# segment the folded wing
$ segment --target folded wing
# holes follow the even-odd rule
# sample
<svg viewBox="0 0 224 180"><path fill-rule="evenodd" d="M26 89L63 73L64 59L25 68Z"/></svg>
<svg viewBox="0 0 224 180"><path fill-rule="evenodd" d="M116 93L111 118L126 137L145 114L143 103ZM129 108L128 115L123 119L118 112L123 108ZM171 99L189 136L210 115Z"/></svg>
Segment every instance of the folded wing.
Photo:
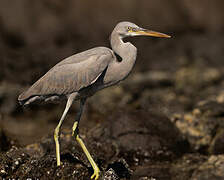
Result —
<svg viewBox="0 0 224 180"><path fill-rule="evenodd" d="M113 57L110 51L100 51L100 53L89 53L86 57L83 53L82 57L78 56L72 56L62 61L56 65L51 69L25 92L19 96L19 102L29 98L33 96L46 95L66 95L71 93L76 92L83 88L88 86L95 82L100 75L107 67L109 63ZM82 60L76 60L76 58L82 58Z"/></svg>

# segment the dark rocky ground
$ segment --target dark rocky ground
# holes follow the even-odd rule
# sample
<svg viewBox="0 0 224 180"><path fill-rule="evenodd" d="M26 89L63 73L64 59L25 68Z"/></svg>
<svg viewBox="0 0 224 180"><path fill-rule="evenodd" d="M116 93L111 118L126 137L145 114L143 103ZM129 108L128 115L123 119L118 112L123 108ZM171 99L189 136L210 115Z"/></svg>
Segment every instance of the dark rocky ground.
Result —
<svg viewBox="0 0 224 180"><path fill-rule="evenodd" d="M219 1L211 7L209 3L201 3L205 9L198 11L196 2L192 4L187 1L181 4L174 0L165 5L168 17L159 16L161 27L166 32L171 32L173 38L167 40L140 38L127 39L138 47L138 59L132 74L123 82L117 86L103 90L88 100L80 125L80 134L101 170L101 179L161 180L224 180L224 89L224 41L221 17L224 15L219 10L223 1ZM79 103L74 104L63 124L61 138L61 151L62 167L56 167L55 148L53 137L53 132L64 109L64 103L57 105L51 104L41 106L35 105L22 109L17 102L18 95L41 76L52 66L63 58L83 50L100 45L107 46L108 33L123 13L123 18L129 16L138 23L148 25L148 20L140 21L141 17L145 17L144 11L139 12L139 17L130 16L134 10L132 7L139 6L144 9L144 4L137 3L125 11L116 10L116 21L112 20L113 2L105 7L104 16L111 20L102 21L100 11L88 10L85 22L80 19L85 17L82 11L86 4L79 5L76 12L71 11L74 1L68 1L64 5L59 1L39 1L32 5L27 1L23 0L13 5L14 10L8 11L9 1L0 2L0 103L0 179L90 179L92 169L83 152L71 135L71 128ZM149 20L154 28L158 25L158 20L152 20L158 10L151 8L152 16ZM23 3L30 6L22 13L15 14L17 9L24 10ZM204 12L214 12L209 17L203 16ZM154 1L155 7L159 6L159 1ZM99 3L94 8L104 7ZM176 11L180 4L183 10ZM93 14L97 17L92 19Z"/></svg>

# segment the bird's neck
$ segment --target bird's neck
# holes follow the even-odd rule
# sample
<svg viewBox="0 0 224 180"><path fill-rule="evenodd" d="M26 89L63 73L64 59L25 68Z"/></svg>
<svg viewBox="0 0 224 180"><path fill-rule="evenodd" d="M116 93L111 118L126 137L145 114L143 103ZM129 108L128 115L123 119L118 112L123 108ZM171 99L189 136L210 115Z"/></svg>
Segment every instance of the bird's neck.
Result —
<svg viewBox="0 0 224 180"><path fill-rule="evenodd" d="M121 57L119 61L118 57L117 60L115 63L116 68L113 68L117 71L121 78L121 80L128 76L132 69L135 63L137 54L137 48L129 42L124 43L122 39L119 34L112 34L111 43L112 50L119 56Z"/></svg>

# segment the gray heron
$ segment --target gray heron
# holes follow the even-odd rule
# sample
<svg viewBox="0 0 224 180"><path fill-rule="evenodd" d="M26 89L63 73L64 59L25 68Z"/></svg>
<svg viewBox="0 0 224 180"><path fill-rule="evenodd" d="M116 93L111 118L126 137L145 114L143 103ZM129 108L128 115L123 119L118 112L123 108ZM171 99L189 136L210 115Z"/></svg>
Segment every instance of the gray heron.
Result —
<svg viewBox="0 0 224 180"><path fill-rule="evenodd" d="M89 161L94 171L94 172L91 178L97 180L99 177L100 170L88 151L83 141L79 135L79 122L82 114L86 99L101 89L114 85L126 78L132 70L136 60L137 52L137 48L129 42L124 42L123 38L130 36L150 36L168 38L171 36L165 34L149 30L142 28L131 22L120 22L115 27L110 37L111 49L106 47L96 47L71 56L61 61L52 68L36 82L26 91L21 94L18 98L19 103L23 105L27 105L34 102L43 102L65 99L67 100L66 106L59 122L54 132L54 137L56 148L56 154L57 166L60 166L60 152L59 137L61 125L69 109L74 101L79 100L80 102L80 107L75 120L72 130L72 134L80 145Z"/></svg>

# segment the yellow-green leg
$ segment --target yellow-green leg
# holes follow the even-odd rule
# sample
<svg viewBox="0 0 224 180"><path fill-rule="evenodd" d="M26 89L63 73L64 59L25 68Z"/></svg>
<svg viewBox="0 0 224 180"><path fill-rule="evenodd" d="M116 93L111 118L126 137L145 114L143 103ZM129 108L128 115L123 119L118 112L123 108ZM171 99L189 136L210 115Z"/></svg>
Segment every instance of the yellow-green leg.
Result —
<svg viewBox="0 0 224 180"><path fill-rule="evenodd" d="M86 99L81 99L80 104L80 109L77 116L74 124L72 130L73 130L72 132L72 136L75 136L77 141L81 147L90 163L94 171L94 173L91 177L91 179L93 179L97 180L99 177L99 175L100 171L98 167L91 156L86 147L84 143L80 137L79 136L79 123L83 110L83 109L85 102Z"/></svg>
<svg viewBox="0 0 224 180"><path fill-rule="evenodd" d="M92 174L91 179L92 179L96 178L94 179L96 180L100 177L99 176L100 171L98 167L91 156L86 147L84 143L80 137L79 136L78 134L76 137L77 142L79 143L83 150L93 169L94 171L93 176Z"/></svg>
<svg viewBox="0 0 224 180"><path fill-rule="evenodd" d="M62 123L65 118L66 115L68 111L71 106L75 96L75 94L74 94L70 95L70 96L67 101L66 107L60 120L56 128L55 129L54 133L54 137L56 148L56 152L57 166L60 166L60 149L59 140L60 128Z"/></svg>

